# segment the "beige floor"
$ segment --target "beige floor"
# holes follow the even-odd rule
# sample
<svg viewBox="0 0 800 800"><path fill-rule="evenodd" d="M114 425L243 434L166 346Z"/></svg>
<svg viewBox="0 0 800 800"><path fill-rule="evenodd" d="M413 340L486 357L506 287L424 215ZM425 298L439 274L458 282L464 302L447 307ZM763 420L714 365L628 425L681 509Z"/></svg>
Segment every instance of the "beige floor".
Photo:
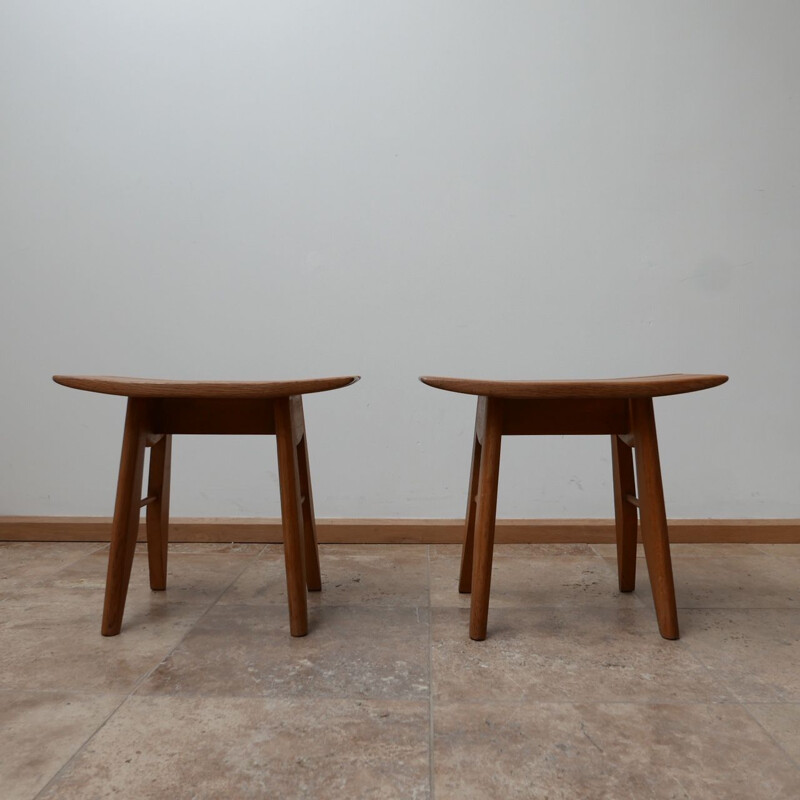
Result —
<svg viewBox="0 0 800 800"><path fill-rule="evenodd" d="M122 635L111 639L98 635L107 549L92 544L0 544L0 798L408 798L668 799L800 798L800 545L675 545L673 549L683 639L667 643L657 633L642 559L636 594L617 593L612 547L529 545L497 547L488 640L477 644L467 638L468 599L457 592L458 548L439 546L322 546L324 591L311 596L311 634L300 640L288 636L281 548L261 545L174 545L170 558L170 587L165 594L148 591L145 555L137 555Z"/></svg>

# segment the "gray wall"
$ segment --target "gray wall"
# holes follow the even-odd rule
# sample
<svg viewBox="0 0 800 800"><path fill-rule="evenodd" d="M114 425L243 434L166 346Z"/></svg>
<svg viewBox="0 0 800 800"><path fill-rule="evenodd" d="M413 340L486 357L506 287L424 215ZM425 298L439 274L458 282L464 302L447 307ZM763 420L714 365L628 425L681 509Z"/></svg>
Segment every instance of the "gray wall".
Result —
<svg viewBox="0 0 800 800"><path fill-rule="evenodd" d="M668 506L675 517L800 517L800 427L797 422L800 223L800 2L630 2L558 0L551 2L261 2L53 2L4 0L0 5L0 239L1 253L0 514L108 514L112 510L124 401L70 391L48 382L54 372L263 379L359 372L361 384L305 403L319 516L450 517L463 513L474 408L471 399L438 392L415 382L419 373L528 378L628 375L678 371L728 372L732 383L710 392L656 401ZM504 446L499 513L505 516L594 517L611 515L609 442L602 438L509 439ZM186 438L175 444L173 511L182 516L279 514L273 440Z"/></svg>

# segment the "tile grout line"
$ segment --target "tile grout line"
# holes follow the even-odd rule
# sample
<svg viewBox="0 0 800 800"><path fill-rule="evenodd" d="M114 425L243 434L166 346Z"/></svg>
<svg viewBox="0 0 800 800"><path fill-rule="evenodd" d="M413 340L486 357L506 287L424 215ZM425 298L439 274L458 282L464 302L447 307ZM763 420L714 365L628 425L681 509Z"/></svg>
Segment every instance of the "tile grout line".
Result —
<svg viewBox="0 0 800 800"><path fill-rule="evenodd" d="M137 680L132 688L112 711L61 766L50 779L34 797L33 800L38 800L47 791L78 757L118 711L133 695L142 683L178 648L193 629L210 611L233 584L250 565L245 564L242 568L220 592L199 617L189 626L179 640L152 668L148 670ZM241 560L252 560L249 558Z"/></svg>
<svg viewBox="0 0 800 800"><path fill-rule="evenodd" d="M524 706L553 705L615 705L648 706L656 705L671 706L720 706L743 705L740 700L679 700L659 699L645 700L580 698L576 699L519 699L505 700L489 699L473 701L457 700L444 700L445 705L475 706L492 705L513 707ZM232 692L210 694L201 692L180 691L167 693L160 695L146 695L146 697L205 698L249 699L264 698L268 699L274 696ZM106 696L113 693L72 692L68 690L33 690L1 689L0 693L46 694L51 693L62 693L93 697ZM800 706L800 702L779 703L760 701L751 705L791 705ZM338 695L313 695L317 698L349 700L349 698ZM408 698L367 697L368 700L394 699L406 701Z"/></svg>
<svg viewBox="0 0 800 800"><path fill-rule="evenodd" d="M210 611L215 607L230 588L255 561L264 550L259 550L258 554L246 556L243 560L247 562L242 568L208 605L196 620L191 623L180 639L156 665L136 681L132 689L85 740L78 749L35 796L39 798L51 786L55 780L101 730L109 720L167 658L179 648L184 640ZM564 703L571 705L585 704L598 705L617 703L626 703L634 705L743 705L747 714L762 730L767 737L789 761L796 768L800 768L800 761L796 761L753 715L749 705L798 705L798 703L776 703L768 701L747 703L731 690L730 695L732 699L718 704L707 701L671 701L577 701L573 700L555 701L548 700L523 702L518 700L513 704L526 705L540 705ZM429 707L429 790L432 799L434 788L434 691L432 661L432 585L431 581L432 563L431 546L426 546L426 559L428 607L428 635ZM684 642L687 651L704 669L710 676L713 682L727 687L725 680L716 677L714 670ZM754 610L753 607L723 607L681 607L682 611L707 611L711 610L744 611ZM767 607L763 610L786 612L795 609ZM0 688L0 692L12 692L17 690ZM650 608L650 604L639 598L639 602ZM81 694L100 696L99 693L85 692ZM580 606L574 606L567 610L577 611ZM497 701L488 701L493 705L498 705ZM36 690L41 692L62 690ZM557 609L564 606L552 606Z"/></svg>
<svg viewBox="0 0 800 800"><path fill-rule="evenodd" d="M739 695L734 689L730 688L724 680L715 676L714 672L705 662L701 657L693 652L691 647L687 642L685 650L704 668L713 682L721 684L734 700L727 705L738 706L754 721L767 737L788 760L794 766L796 770L800 770L800 765L773 736L769 733L755 716L750 711L746 704L741 699ZM720 609L710 609L713 610L722 610Z"/></svg>
<svg viewBox="0 0 800 800"><path fill-rule="evenodd" d="M428 594L428 670L429 692L429 731L428 735L429 743L429 794L430 800L434 800L435 787L434 774L434 711L433 688L432 649L432 621L431 582L430 545L428 545L426 555L427 584Z"/></svg>
<svg viewBox="0 0 800 800"><path fill-rule="evenodd" d="M251 564L245 564L223 588L200 616L187 629L184 634L175 645L156 665L145 673L136 683L127 697L132 696L142 683L146 681L159 666L177 650L189 634L201 621L219 601L228 590L248 568ZM258 555L242 560L256 560Z"/></svg>
<svg viewBox="0 0 800 800"><path fill-rule="evenodd" d="M130 695L125 695L122 699L102 721L97 727L62 765L36 794L32 800L35 800L43 795L54 782L67 768L73 761L86 747L90 742L117 712L122 705L127 701Z"/></svg>
<svg viewBox="0 0 800 800"><path fill-rule="evenodd" d="M798 771L800 771L800 763L792 756L788 752L779 740L774 737L762 724L760 721L750 710L747 703L741 702L739 704L748 715L758 726L764 732L767 737L789 760ZM783 703L772 704L770 703L762 703L768 705L787 705Z"/></svg>

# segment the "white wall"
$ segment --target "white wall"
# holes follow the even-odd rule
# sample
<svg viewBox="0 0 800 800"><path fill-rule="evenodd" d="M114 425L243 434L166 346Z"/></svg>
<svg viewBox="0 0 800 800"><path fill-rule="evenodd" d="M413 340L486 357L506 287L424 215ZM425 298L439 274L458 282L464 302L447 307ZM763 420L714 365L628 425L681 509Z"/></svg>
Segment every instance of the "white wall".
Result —
<svg viewBox="0 0 800 800"><path fill-rule="evenodd" d="M668 508L674 517L800 517L798 306L800 299L800 2L667 1L437 2L81 1L4 0L0 7L0 321L2 333L0 401L0 514L111 514L125 401L67 390L48 381L53 373L101 373L170 377L265 379L359 372L365 379L354 387L305 401L318 515L330 517L455 517L463 513L474 410L471 398L434 391L415 381L423 373L513 378L603 376L680 371L729 372L730 384L708 392L656 401ZM598 438L508 439L504 444L499 513L504 516L611 516L609 442ZM274 440L188 437L175 440L173 510L177 516L279 515Z"/></svg>

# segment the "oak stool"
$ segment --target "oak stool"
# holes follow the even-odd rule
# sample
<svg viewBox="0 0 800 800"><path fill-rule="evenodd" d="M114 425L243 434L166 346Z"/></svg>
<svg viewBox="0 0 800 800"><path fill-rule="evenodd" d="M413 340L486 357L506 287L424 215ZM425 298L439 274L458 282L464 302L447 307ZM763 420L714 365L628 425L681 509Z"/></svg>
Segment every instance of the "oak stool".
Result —
<svg viewBox="0 0 800 800"><path fill-rule="evenodd" d="M277 445L284 549L291 636L303 636L308 632L306 587L313 592L322 589L302 400L302 395L345 387L359 380L359 376L349 376L279 382L184 381L95 376L56 376L52 380L67 387L128 397L110 548L101 633L112 637L120 632L139 525L140 507L146 506L147 547L151 590L166 589L171 447L173 434L275 434ZM151 448L147 496L141 499L145 447Z"/></svg>
<svg viewBox="0 0 800 800"><path fill-rule="evenodd" d="M675 374L621 379L558 381L495 381L423 376L419 380L435 388L478 396L470 483L458 591L471 594L470 638L482 641L486 636L494 538L501 441L503 435L611 434L619 587L622 592L634 591L637 538L637 518L641 517L641 532L659 629L665 639L678 639L679 632L653 405L653 397L692 392L717 386L729 380L725 375ZM636 481L634 477L633 455L635 450Z"/></svg>

